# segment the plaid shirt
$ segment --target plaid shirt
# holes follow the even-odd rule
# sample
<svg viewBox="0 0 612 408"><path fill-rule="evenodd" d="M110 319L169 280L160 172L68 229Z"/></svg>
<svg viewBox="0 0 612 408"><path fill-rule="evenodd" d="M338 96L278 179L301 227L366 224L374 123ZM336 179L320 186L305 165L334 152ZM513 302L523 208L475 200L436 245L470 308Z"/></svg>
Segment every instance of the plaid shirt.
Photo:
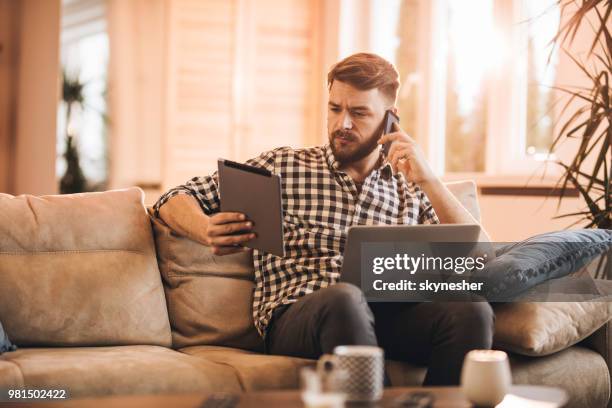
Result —
<svg viewBox="0 0 612 408"><path fill-rule="evenodd" d="M326 146L298 149L283 147L266 152L245 163L266 169L281 176L284 219L284 240L286 257L280 257L257 250L253 251L255 274L255 284L253 306L254 321L258 331L263 337L275 307L294 302L300 297L337 282L340 276L348 227L353 225L394 224L427 224L440 223L425 193L414 183L406 181L402 173L394 173L388 163L370 173L359 191L350 176L338 169L339 163L335 160L330 147ZM188 194L194 196L204 212L209 215L219 211L220 207L217 172L209 176L193 178L184 185L171 189L160 198L154 207L156 214L161 206L171 197L178 194Z"/></svg>

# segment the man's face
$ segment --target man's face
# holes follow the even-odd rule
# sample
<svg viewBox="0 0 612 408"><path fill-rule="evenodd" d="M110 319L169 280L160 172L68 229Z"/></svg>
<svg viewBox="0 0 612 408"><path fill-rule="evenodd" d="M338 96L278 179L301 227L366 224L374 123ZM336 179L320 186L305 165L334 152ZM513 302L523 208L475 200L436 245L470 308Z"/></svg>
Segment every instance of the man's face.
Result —
<svg viewBox="0 0 612 408"><path fill-rule="evenodd" d="M327 121L327 127L330 146L335 157L341 164L349 164L365 158L377 148L377 142L380 136L383 117L385 112L391 105L388 99L377 89L373 89L365 91L359 90L346 83L335 80L330 88Z"/></svg>

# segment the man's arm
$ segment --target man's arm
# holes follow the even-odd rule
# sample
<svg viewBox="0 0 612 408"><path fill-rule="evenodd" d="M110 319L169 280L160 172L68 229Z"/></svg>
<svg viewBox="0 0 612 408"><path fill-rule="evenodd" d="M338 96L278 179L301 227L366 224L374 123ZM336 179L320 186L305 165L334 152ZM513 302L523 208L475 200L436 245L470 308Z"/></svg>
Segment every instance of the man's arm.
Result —
<svg viewBox="0 0 612 408"><path fill-rule="evenodd" d="M429 199L439 219L441 224L457 224L461 223L474 224L478 224L478 222L443 183L438 177L421 183L420 187Z"/></svg>
<svg viewBox="0 0 612 408"><path fill-rule="evenodd" d="M160 218L168 225L168 227L180 235L187 237L208 246L206 232L209 222L209 216L204 213L193 196L185 194L180 194L170 197L160 208L158 213Z"/></svg>
<svg viewBox="0 0 612 408"><path fill-rule="evenodd" d="M219 255L224 255L239 252L246 248L237 246L255 237L253 233L249 232L253 224L245 220L244 214L231 212L221 212L208 216L203 212L195 198L186 194L179 194L169 198L159 210L159 217L174 231L181 235L211 247L214 254ZM242 234L234 235L240 231Z"/></svg>
<svg viewBox="0 0 612 408"><path fill-rule="evenodd" d="M407 179L419 185L429 200L441 223L457 223L480 224L463 206L459 201L433 172L429 166L421 149L413 139L400 129L398 124L394 122L394 132L382 136L378 143L383 144L387 142L392 142L387 159L396 171L402 172ZM489 236L481 226L480 242L490 242Z"/></svg>
<svg viewBox="0 0 612 408"><path fill-rule="evenodd" d="M247 220L244 214L233 212L220 212L220 202L217 171L211 175L192 178L183 185L173 188L161 196L154 206L155 215L160 218L176 233L211 247L214 254L223 255L238 252L244 250L240 245L256 236L251 232L252 223ZM275 151L268 151L246 162L250 165L263 168L270 171L274 171Z"/></svg>

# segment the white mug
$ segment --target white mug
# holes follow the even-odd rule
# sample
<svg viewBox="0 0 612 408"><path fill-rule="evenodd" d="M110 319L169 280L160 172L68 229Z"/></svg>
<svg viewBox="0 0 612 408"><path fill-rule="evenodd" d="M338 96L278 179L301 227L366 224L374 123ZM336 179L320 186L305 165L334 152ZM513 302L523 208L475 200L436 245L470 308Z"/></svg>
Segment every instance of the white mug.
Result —
<svg viewBox="0 0 612 408"><path fill-rule="evenodd" d="M383 349L373 346L361 346L347 345L349 346L335 346L333 355L323 355L318 362L319 367L326 366L330 366L332 370L337 369L344 370L347 375L342 387L348 401L370 402L379 400L382 396L384 383L384 353Z"/></svg>
<svg viewBox="0 0 612 408"><path fill-rule="evenodd" d="M464 360L461 375L461 387L463 392L467 399L476 405L481 406L494 406L501 402L509 391L512 383L511 373L507 353L497 350L473 350L468 352Z"/></svg>

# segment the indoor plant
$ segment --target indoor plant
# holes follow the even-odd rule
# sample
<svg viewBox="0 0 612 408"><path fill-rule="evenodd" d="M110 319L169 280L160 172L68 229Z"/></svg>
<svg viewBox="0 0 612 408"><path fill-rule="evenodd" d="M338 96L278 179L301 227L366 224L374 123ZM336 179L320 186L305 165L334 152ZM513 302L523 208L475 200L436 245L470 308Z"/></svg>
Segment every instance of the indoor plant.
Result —
<svg viewBox="0 0 612 408"><path fill-rule="evenodd" d="M612 11L612 0L558 0L562 15L571 10L572 14L560 28L552 41L567 54L588 79L589 87L557 87L557 89L570 95L562 111L568 112L568 118L561 125L560 130L555 137L550 149L551 154L562 141L569 138L579 140L579 145L573 157L567 162L559 160L558 164L563 167L563 172L557 186L560 190L559 204L567 196L568 188L577 189L586 206L584 211L560 215L554 218L581 216L576 223L585 222L586 228L612 228L611 214L612 202L611 188L612 174L612 91L610 87L610 81L612 73L612 37L607 24L610 20ZM587 56L588 63L581 61L564 47L572 44L579 27L590 25L595 35ZM568 111L570 105L573 111Z"/></svg>
<svg viewBox="0 0 612 408"><path fill-rule="evenodd" d="M612 74L612 38L608 24L612 15L612 0L557 0L562 14L569 18L560 27L552 42L561 48L571 59L586 77L588 86L584 87L557 87L556 89L570 95L561 112L568 112L567 119L562 123L550 149L551 154L564 139L578 139L578 148L567 163L558 159L557 163L564 169L556 187L560 188L559 203L568 195L568 188L575 188L586 205L583 211L560 215L554 218L571 217L580 217L573 225L584 222L586 228L612 229L612 204L612 91L610 81ZM589 49L586 62L582 61L565 48L573 43L580 26L590 26L595 34ZM609 276L612 268L612 256L601 257L594 273L596 277Z"/></svg>
<svg viewBox="0 0 612 408"><path fill-rule="evenodd" d="M71 78L64 71L62 75L62 101L66 106L65 133L65 148L64 157L66 161L66 170L60 181L60 193L63 194L77 193L85 191L86 187L86 180L80 165L79 152L75 142L74 135L72 134L70 125L74 106L83 108L84 104L84 98L83 91L84 85L77 77Z"/></svg>

